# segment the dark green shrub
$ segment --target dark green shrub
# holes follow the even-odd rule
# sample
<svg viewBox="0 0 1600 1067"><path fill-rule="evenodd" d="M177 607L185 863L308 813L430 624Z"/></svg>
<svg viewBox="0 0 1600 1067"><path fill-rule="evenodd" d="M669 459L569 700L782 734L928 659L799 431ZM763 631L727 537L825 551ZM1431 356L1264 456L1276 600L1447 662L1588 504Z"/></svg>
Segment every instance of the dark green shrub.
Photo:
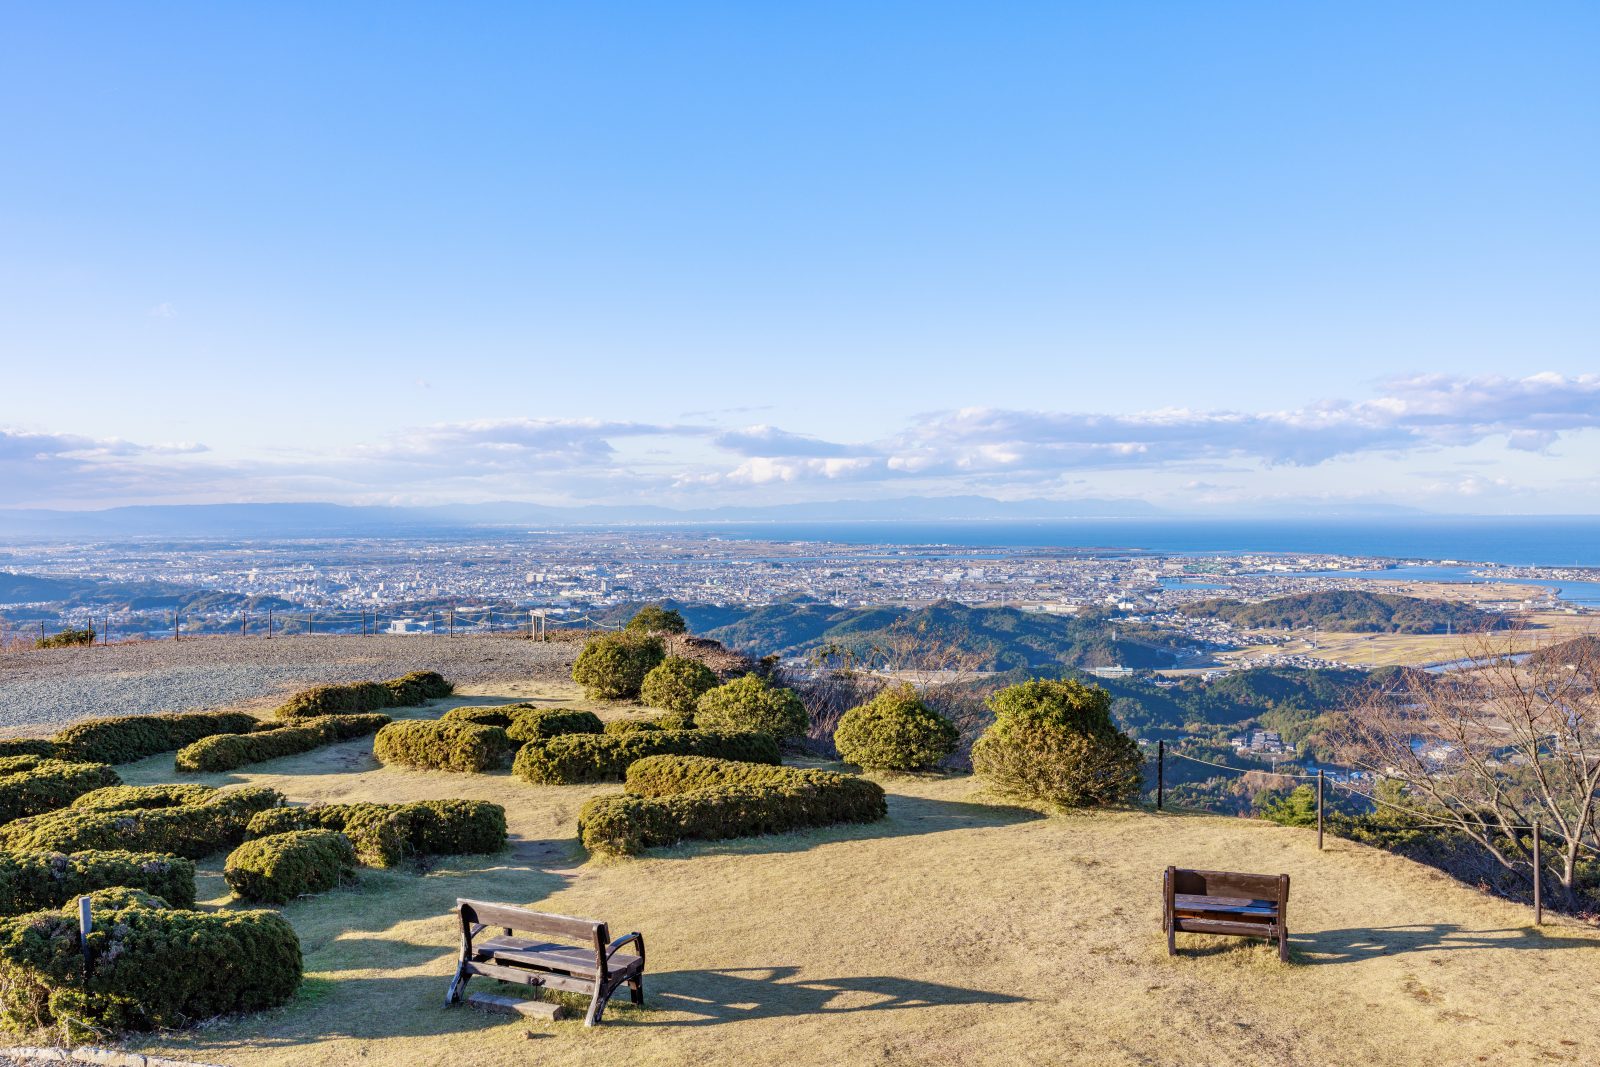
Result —
<svg viewBox="0 0 1600 1067"><path fill-rule="evenodd" d="M71 808L83 810L120 811L160 808L203 803L218 791L212 787L194 784L168 784L168 785L134 786L121 785L98 789L84 794L72 801Z"/></svg>
<svg viewBox="0 0 1600 1067"><path fill-rule="evenodd" d="M556 708L529 708L520 712L507 729L508 738L518 745L533 742L541 742L557 736L569 734L598 734L604 730L604 724L593 712Z"/></svg>
<svg viewBox="0 0 1600 1067"><path fill-rule="evenodd" d="M507 832L504 807L489 802L450 799L398 804L358 804L276 808L259 813L249 822L249 837L254 838L295 830L316 829L340 830L350 838L362 863L375 867L391 867L414 855L492 853L504 848Z"/></svg>
<svg viewBox="0 0 1600 1067"><path fill-rule="evenodd" d="M517 754L512 771L519 777L536 784L564 784L622 780L630 764L643 757L663 754L700 755L756 763L779 764L778 747L770 736L762 733L701 730L661 730L616 734L574 734L559 736L546 742L526 744Z"/></svg>
<svg viewBox="0 0 1600 1067"><path fill-rule="evenodd" d="M45 911L0 920L0 1021L14 1031L32 1031L63 1023L68 1040L88 1036L87 1027L108 1031L181 1027L226 1013L257 1011L284 1003L300 984L302 964L299 942L290 924L274 911L203 912L153 908L124 894L105 894L102 901L122 897L123 906L98 909L88 943L93 964L85 977L76 913Z"/></svg>
<svg viewBox="0 0 1600 1067"><path fill-rule="evenodd" d="M481 706L461 706L447 710L438 721L459 722L469 722L481 725L498 727L504 729L510 727L520 712L533 709L533 705L521 703Z"/></svg>
<svg viewBox="0 0 1600 1067"><path fill-rule="evenodd" d="M341 832L317 829L286 832L247 841L228 855L224 867L224 878L237 896L248 901L283 904L300 896L328 891L353 877L356 865L356 852L350 840Z"/></svg>
<svg viewBox="0 0 1600 1067"><path fill-rule="evenodd" d="M436 671L414 671L400 677L381 683L389 692L391 704L395 706L414 706L430 700L447 698L453 693L453 685Z"/></svg>
<svg viewBox="0 0 1600 1067"><path fill-rule="evenodd" d="M256 812L282 804L283 796L275 790L263 787L247 787L216 792L199 804L126 811L103 811L68 808L14 821L0 827L0 850L52 850L64 852L122 848L200 858L240 843L250 819Z"/></svg>
<svg viewBox="0 0 1600 1067"><path fill-rule="evenodd" d="M392 721L386 714L359 714L332 715L296 720L294 724L247 734L217 735L203 739L180 750L175 757L176 771L194 773L228 771L248 764L305 752L327 745L372 733Z"/></svg>
<svg viewBox="0 0 1600 1067"><path fill-rule="evenodd" d="M791 780L768 785L729 784L663 796L611 795L593 798L581 808L578 831L583 844L590 852L628 855L685 840L712 840L776 833L847 822L862 823L884 818L887 811L884 791L874 782L847 775L835 775L829 780Z"/></svg>
<svg viewBox="0 0 1600 1067"><path fill-rule="evenodd" d="M868 702L850 709L841 717L833 739L842 760L866 769L904 771L922 770L936 766L955 751L959 740L958 730L948 719L927 707L907 683L881 691Z"/></svg>
<svg viewBox="0 0 1600 1067"><path fill-rule="evenodd" d="M93 790L120 784L121 779L110 766L102 763L71 763L54 760L41 760L28 769L15 770L0 777L0 823L55 810L64 807L80 796Z"/></svg>
<svg viewBox="0 0 1600 1067"><path fill-rule="evenodd" d="M515 748L505 729L468 722L452 722L441 720L411 720L391 723L379 730L374 740L374 755L380 762L426 769L466 772L482 772L503 767Z"/></svg>
<svg viewBox="0 0 1600 1067"><path fill-rule="evenodd" d="M59 758L60 754L54 741L40 738L12 738L10 739L0 739L0 758L31 756L42 758Z"/></svg>
<svg viewBox="0 0 1600 1067"><path fill-rule="evenodd" d="M697 724L693 710L675 711L655 716L648 720L662 730L680 730L697 728Z"/></svg>
<svg viewBox="0 0 1600 1067"><path fill-rule="evenodd" d="M1111 716L1109 694L1102 688L1085 686L1077 682L1036 679L1001 689L987 701L997 717L973 747L974 770L1001 794L1046 802L1063 809L1123 802L1136 796L1142 783L1142 758L1134 741L1116 728Z"/></svg>
<svg viewBox="0 0 1600 1067"><path fill-rule="evenodd" d="M831 785L848 776L836 772L690 755L660 755L642 758L630 765L625 776L625 791L639 796L664 796L724 785L816 784Z"/></svg>
<svg viewBox="0 0 1600 1067"><path fill-rule="evenodd" d="M666 711L693 714L700 696L719 685L717 675L709 668L699 661L682 657L668 656L645 676L640 691L641 698L646 704Z"/></svg>
<svg viewBox="0 0 1600 1067"><path fill-rule="evenodd" d="M86 894L91 899L91 911L93 915L135 907L159 909L171 909L175 906L163 897L137 888L125 886L112 886L93 890ZM61 907L61 913L71 916L79 915L79 905L74 899Z"/></svg>
<svg viewBox="0 0 1600 1067"><path fill-rule="evenodd" d="M191 907L195 898L195 866L192 861L168 854L89 850L70 854L48 851L0 852L0 916L58 907L80 895L113 886L129 887L154 893L175 907Z"/></svg>
<svg viewBox="0 0 1600 1067"><path fill-rule="evenodd" d="M377 711L392 706L390 690L382 683L372 682L320 685L294 693L274 713L279 719L299 719L335 714L347 714Z"/></svg>
<svg viewBox="0 0 1600 1067"><path fill-rule="evenodd" d="M660 639L637 632L605 633L586 642L574 664L572 676L591 699L611 700L630 699L638 696L645 676L664 660L664 647Z"/></svg>
<svg viewBox="0 0 1600 1067"><path fill-rule="evenodd" d="M651 719L631 719L627 720L617 720L605 723L603 733L610 735L616 735L640 732L661 731L661 727Z"/></svg>
<svg viewBox="0 0 1600 1067"><path fill-rule="evenodd" d="M55 634L34 640L34 648L43 649L86 646L93 645L97 635L93 627L82 629L65 629Z"/></svg>
<svg viewBox="0 0 1600 1067"><path fill-rule="evenodd" d="M30 755L0 756L0 777L31 770L47 760L38 756Z"/></svg>
<svg viewBox="0 0 1600 1067"><path fill-rule="evenodd" d="M78 760L113 764L130 762L163 752L172 751L214 734L248 732L259 720L252 715L226 712L194 712L124 716L85 720L57 733L53 739L63 756Z"/></svg>
<svg viewBox="0 0 1600 1067"><path fill-rule="evenodd" d="M762 731L782 742L804 736L809 727L809 718L803 703L793 690L773 686L767 680L756 675L746 675L708 691L699 698L695 712L698 728L715 730Z"/></svg>
<svg viewBox="0 0 1600 1067"><path fill-rule="evenodd" d="M657 604L646 604L629 621L625 626L628 631L651 633L682 634L688 631L687 623L681 613L673 609L669 609Z"/></svg>

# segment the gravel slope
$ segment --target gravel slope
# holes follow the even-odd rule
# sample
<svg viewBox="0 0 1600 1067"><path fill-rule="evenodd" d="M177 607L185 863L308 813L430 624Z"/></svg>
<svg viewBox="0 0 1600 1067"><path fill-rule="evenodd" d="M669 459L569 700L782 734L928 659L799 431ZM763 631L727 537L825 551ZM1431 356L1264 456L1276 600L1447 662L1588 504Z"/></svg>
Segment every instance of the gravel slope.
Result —
<svg viewBox="0 0 1600 1067"><path fill-rule="evenodd" d="M274 638L206 637L172 641L143 641L88 648L27 651L0 655L0 734L45 734L84 717L198 709L254 702L266 705L294 690L319 683L385 679L419 669L435 669L456 683L512 679L567 679L580 644L574 641L535 642L504 636L441 637L425 636L350 637L329 635Z"/></svg>

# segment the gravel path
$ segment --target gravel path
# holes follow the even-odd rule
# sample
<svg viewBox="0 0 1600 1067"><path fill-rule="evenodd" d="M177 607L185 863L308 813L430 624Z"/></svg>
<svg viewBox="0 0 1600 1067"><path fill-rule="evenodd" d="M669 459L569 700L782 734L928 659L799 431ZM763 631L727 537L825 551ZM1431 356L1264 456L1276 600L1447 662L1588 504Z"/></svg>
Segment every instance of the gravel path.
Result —
<svg viewBox="0 0 1600 1067"><path fill-rule="evenodd" d="M48 733L84 717L200 709L251 702L266 704L294 690L319 683L381 680L424 668L438 671L457 684L507 679L567 679L580 644L572 641L536 642L508 637L478 636L463 637L403 636L350 637L329 635L276 638L207 637L172 641L143 641L86 648L30 651L0 654L0 734Z"/></svg>

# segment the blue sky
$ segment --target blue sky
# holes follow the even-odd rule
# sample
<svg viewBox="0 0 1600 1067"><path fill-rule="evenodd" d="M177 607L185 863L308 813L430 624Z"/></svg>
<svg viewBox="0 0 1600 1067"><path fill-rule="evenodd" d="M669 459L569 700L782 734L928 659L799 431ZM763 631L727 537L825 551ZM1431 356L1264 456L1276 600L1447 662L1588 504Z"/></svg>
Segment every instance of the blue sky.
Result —
<svg viewBox="0 0 1600 1067"><path fill-rule="evenodd" d="M1175 510L1370 502L1469 512L1600 512L1600 10L1589 4L919 4L38 4L8 9L0 54L0 506L97 506L133 502L230 500L655 502L692 505L974 492L1004 497L1138 497Z"/></svg>

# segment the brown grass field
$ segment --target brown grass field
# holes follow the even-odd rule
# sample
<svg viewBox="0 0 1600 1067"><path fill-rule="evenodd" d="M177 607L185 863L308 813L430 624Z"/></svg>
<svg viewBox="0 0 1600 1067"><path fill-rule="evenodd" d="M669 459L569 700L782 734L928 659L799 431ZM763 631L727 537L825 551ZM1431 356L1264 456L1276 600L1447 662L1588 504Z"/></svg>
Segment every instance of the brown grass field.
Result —
<svg viewBox="0 0 1600 1067"><path fill-rule="evenodd" d="M505 804L514 840L502 855L444 858L429 870L363 871L357 885L285 907L303 942L307 979L295 1000L278 1010L131 1041L136 1050L239 1067L559 1063L840 1065L845 1064L1431 1064L1593 1063L1600 1059L1600 931L1559 917L1536 930L1529 909L1493 899L1422 866L1336 838L1319 854L1313 832L1236 819L1129 811L1050 817L983 799L970 778L886 778L891 817L879 824L665 850L633 861L590 862L574 840L575 811L597 786L532 787L506 775L464 775L382 769L363 739L200 781L275 785L297 802L471 796ZM459 895L608 920L615 935L637 928L648 941L647 1006L612 1005L602 1028L585 1030L578 1019L544 1024L442 1005L457 943L450 909ZM1169 959L1159 927L1159 876L1166 864L1290 873L1293 963L1281 964L1266 944L1180 935L1181 957ZM484 685L448 703L531 697L581 705L571 689L550 683ZM122 769L132 784L174 780L170 753ZM203 907L231 907L217 856L204 865Z"/></svg>

